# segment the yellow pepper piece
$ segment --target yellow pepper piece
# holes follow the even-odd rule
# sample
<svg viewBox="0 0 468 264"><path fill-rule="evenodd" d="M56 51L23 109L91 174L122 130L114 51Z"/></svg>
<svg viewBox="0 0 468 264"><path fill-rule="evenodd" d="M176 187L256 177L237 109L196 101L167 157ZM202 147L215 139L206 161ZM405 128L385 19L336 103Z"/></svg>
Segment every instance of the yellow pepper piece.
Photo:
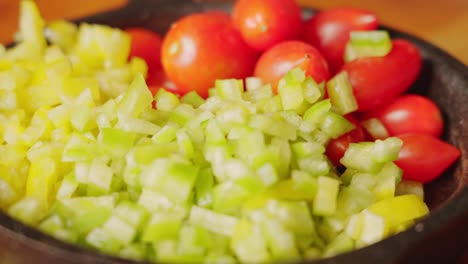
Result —
<svg viewBox="0 0 468 264"><path fill-rule="evenodd" d="M26 185L26 196L34 197L44 204L47 205L55 195L55 184L57 180L57 167L54 160L48 157L44 157L44 158L32 161L30 166L29 171L28 177Z"/></svg>
<svg viewBox="0 0 468 264"><path fill-rule="evenodd" d="M417 219L426 215L429 213L429 209L422 199L416 195L412 194L397 196L391 198L385 199L375 203L368 208L369 211L384 218L386 222L386 226L392 231L396 229L403 224L415 219Z"/></svg>

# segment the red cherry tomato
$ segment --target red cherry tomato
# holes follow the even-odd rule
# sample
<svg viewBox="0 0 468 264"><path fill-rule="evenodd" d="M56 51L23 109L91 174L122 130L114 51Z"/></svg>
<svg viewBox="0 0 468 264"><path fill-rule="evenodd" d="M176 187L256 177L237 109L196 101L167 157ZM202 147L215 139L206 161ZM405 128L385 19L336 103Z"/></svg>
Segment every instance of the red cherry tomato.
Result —
<svg viewBox="0 0 468 264"><path fill-rule="evenodd" d="M303 37L305 41L316 47L322 53L329 63L330 72L335 73L344 63L344 53L346 44L349 40L349 32L356 30L373 30L378 28L378 21L376 15L366 10L355 8L337 8L320 12L312 17L304 24L303 31Z"/></svg>
<svg viewBox="0 0 468 264"><path fill-rule="evenodd" d="M221 12L208 12L189 15L176 22L171 28L163 41L162 52L162 61L164 69L169 79L184 93L194 90L198 92L201 96L207 96L209 88L213 87L215 79L232 78L244 78L252 75L254 65L257 57L256 53L247 45L240 34L234 27L228 14Z"/></svg>
<svg viewBox="0 0 468 264"><path fill-rule="evenodd" d="M392 41L393 45L390 53L382 57L369 57L356 59L344 65L342 69L348 73L359 108L358 111L367 111L389 102L408 89L411 84L416 80L421 70L422 62L420 54L417 48L407 40L397 39Z"/></svg>
<svg viewBox="0 0 468 264"><path fill-rule="evenodd" d="M443 130L443 120L441 112L437 105L428 98L418 95L403 95L390 103L367 114L365 118L375 117L379 119L386 128L390 135L390 136L394 136L409 133L419 133L431 135L439 138Z"/></svg>
<svg viewBox="0 0 468 264"><path fill-rule="evenodd" d="M306 76L310 76L318 83L327 80L329 77L328 67L326 61L318 51L313 46L301 41L288 41L277 44L263 53L256 65L254 75L262 79L266 83L271 83L275 91L278 82L288 71L296 67L299 67L306 72Z"/></svg>
<svg viewBox="0 0 468 264"><path fill-rule="evenodd" d="M146 82L148 86L152 86L154 85L156 86L161 84L165 82L167 78L162 68L160 70L154 71L148 71L148 75L146 79Z"/></svg>
<svg viewBox="0 0 468 264"><path fill-rule="evenodd" d="M461 153L457 148L433 136L422 134L407 134L398 136L403 141L403 145L400 151L398 160L394 162L403 170L403 178L405 179L417 181L424 183L431 181L439 176L453 163L460 157Z"/></svg>
<svg viewBox="0 0 468 264"><path fill-rule="evenodd" d="M237 0L233 9L233 20L236 27L241 33L247 43L252 47L260 51L265 50L282 41L294 39L298 38L300 34L302 23L300 7L294 0Z"/></svg>
<svg viewBox="0 0 468 264"><path fill-rule="evenodd" d="M162 81L164 74L162 69L161 60L161 50L162 40L160 36L156 33L142 28L129 28L125 30L131 36L131 44L129 58L138 57L142 58L147 63L148 67L148 71L147 82L150 85Z"/></svg>
<svg viewBox="0 0 468 264"><path fill-rule="evenodd" d="M350 143L355 143L360 142L365 140L365 135L364 130L357 119L353 116L348 114L348 115L344 116L351 122L355 125L355 128L349 132L335 139L332 139L328 144L326 150L326 155L335 166L340 166L340 159L342 158Z"/></svg>

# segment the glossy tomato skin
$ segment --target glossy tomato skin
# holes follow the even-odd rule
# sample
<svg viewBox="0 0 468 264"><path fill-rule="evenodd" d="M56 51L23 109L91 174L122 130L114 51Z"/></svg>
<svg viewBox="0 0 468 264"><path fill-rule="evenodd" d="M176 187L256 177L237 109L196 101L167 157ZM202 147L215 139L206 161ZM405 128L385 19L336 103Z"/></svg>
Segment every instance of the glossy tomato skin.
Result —
<svg viewBox="0 0 468 264"><path fill-rule="evenodd" d="M357 59L345 64L342 69L348 73L359 108L358 111L367 111L373 109L391 101L399 95L407 90L410 86L417 78L421 70L422 62L421 56L417 48L407 40L399 39L392 40L392 50L386 56L380 57L367 57Z"/></svg>
<svg viewBox="0 0 468 264"><path fill-rule="evenodd" d="M164 83L167 78L161 65L161 69L155 71L151 70L148 70L148 75L146 79L146 81L147 85L152 86L156 86L161 84Z"/></svg>
<svg viewBox="0 0 468 264"><path fill-rule="evenodd" d="M440 137L443 131L444 121L439 107L429 99L420 95L413 94L409 94L398 97L393 101L366 114L366 118L375 117L379 119L386 128L390 135L391 136L395 136L408 133L418 133L431 135L435 137Z"/></svg>
<svg viewBox="0 0 468 264"><path fill-rule="evenodd" d="M332 163L336 166L340 166L340 159L342 158L350 143L354 143L361 142L365 140L365 132L359 121L353 115L349 114L345 116L349 121L355 125L355 128L349 132L335 139L330 140L330 141L327 145L326 149L326 153L325 153Z"/></svg>
<svg viewBox="0 0 468 264"><path fill-rule="evenodd" d="M376 15L369 11L362 9L347 7L345 8L337 8L323 11L318 13L305 22L303 29L303 37L305 41L316 47L324 56L329 64L330 72L335 73L344 63L344 53L346 44L349 39L349 32L356 30L373 30L378 28L378 20Z"/></svg>
<svg viewBox="0 0 468 264"><path fill-rule="evenodd" d="M131 37L131 45L130 49L129 58L138 57L144 59L148 66L148 70L147 83L150 85L154 83L161 82L164 77L164 73L162 68L161 59L161 54L162 38L157 33L141 28L129 28L125 30Z"/></svg>
<svg viewBox="0 0 468 264"><path fill-rule="evenodd" d="M299 38L302 25L301 12L299 7L295 0L237 0L233 8L233 20L236 27L241 33L247 43L256 50L263 51L282 41L295 39Z"/></svg>
<svg viewBox="0 0 468 264"><path fill-rule="evenodd" d="M438 177L452 164L459 158L461 154L459 150L454 146L442 141L435 137L429 135L412 133L398 136L403 142L403 145L400 151L398 159L394 163L403 170L403 179L418 181L424 183L431 181Z"/></svg>
<svg viewBox="0 0 468 264"><path fill-rule="evenodd" d="M310 76L318 83L328 80L329 76L328 66L326 61L317 49L307 43L300 41L285 41L276 45L264 52L257 62L255 69L254 75L262 79L266 83L271 83L274 90L276 91L276 87L279 80L290 70L296 67L299 67L306 72L306 76Z"/></svg>
<svg viewBox="0 0 468 264"><path fill-rule="evenodd" d="M194 90L204 97L208 96L208 89L212 87L216 79L231 78L244 78L252 75L257 55L255 51L246 44L239 32L235 29L231 20L227 13L212 11L214 12L198 13L186 16L175 23L170 29L163 41L162 50L162 61L164 69L169 79L184 93Z"/></svg>

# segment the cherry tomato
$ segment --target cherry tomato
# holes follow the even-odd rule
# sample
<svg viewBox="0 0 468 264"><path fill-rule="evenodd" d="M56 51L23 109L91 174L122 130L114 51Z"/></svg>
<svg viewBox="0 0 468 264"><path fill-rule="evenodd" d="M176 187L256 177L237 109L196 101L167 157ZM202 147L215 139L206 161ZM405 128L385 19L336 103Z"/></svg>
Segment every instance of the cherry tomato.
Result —
<svg viewBox="0 0 468 264"><path fill-rule="evenodd" d="M408 89L411 84L416 80L421 70L422 62L420 54L417 48L408 41L400 39L392 40L392 50L386 56L380 57L367 57L354 60L344 65L342 69L348 73L359 108L358 111L367 111L389 102Z"/></svg>
<svg viewBox="0 0 468 264"><path fill-rule="evenodd" d="M192 90L196 91L202 96L207 96L209 88L213 87L215 79L232 78L244 78L252 75L253 70L257 56L256 52L246 44L239 32L235 29L231 20L227 13L219 12L196 13L185 17L176 22L171 28L163 41L162 52L162 61L164 69L169 79L184 93Z"/></svg>
<svg viewBox="0 0 468 264"><path fill-rule="evenodd" d="M271 83L275 91L278 82L288 71L296 67L299 67L306 72L306 76L310 76L318 83L327 80L329 77L328 67L326 61L319 52L319 51L312 46L302 41L288 41L277 44L262 54L256 65L254 75L262 79L266 83Z"/></svg>
<svg viewBox="0 0 468 264"><path fill-rule="evenodd" d="M129 28L125 30L131 36L131 45L130 49L129 58L138 57L144 59L148 66L148 70L147 83L150 85L162 81L164 74L161 63L161 50L162 40L160 36L156 33L142 28Z"/></svg>
<svg viewBox="0 0 468 264"><path fill-rule="evenodd" d="M151 86L156 85L156 86L161 84L165 82L167 78L162 68L160 70L154 71L148 70L148 75L146 79L146 81L147 85Z"/></svg>
<svg viewBox="0 0 468 264"><path fill-rule="evenodd" d="M355 128L349 132L335 139L332 139L328 144L326 150L326 155L332 162L336 166L340 166L340 159L342 158L350 143L355 143L360 142L365 140L365 135L364 130L357 119L353 115L347 114L349 115L344 116L351 122L355 125Z"/></svg>
<svg viewBox="0 0 468 264"><path fill-rule="evenodd" d="M367 114L366 117L375 117L379 119L385 127L391 136L399 135L409 133L419 133L431 135L435 137L440 137L443 130L443 120L441 112L437 105L428 98L418 95L411 95L409 94L399 97L390 103Z"/></svg>
<svg viewBox="0 0 468 264"><path fill-rule="evenodd" d="M453 163L460 157L461 153L457 148L435 137L429 135L412 133L398 136L403 142L403 145L400 151L398 160L394 162L403 170L403 178L405 179L417 181L424 183L431 181L439 176Z"/></svg>
<svg viewBox="0 0 468 264"><path fill-rule="evenodd" d="M296 39L300 36L302 22L300 9L297 3L293 0L237 0L233 9L233 20L236 27L241 33L247 43L252 47L261 51L265 50L282 41Z"/></svg>
<svg viewBox="0 0 468 264"><path fill-rule="evenodd" d="M320 12L312 17L304 24L303 31L303 37L305 41L316 47L322 53L329 63L330 72L335 73L344 63L344 55L345 47L349 39L349 32L356 30L373 30L378 28L378 21L376 15L366 10L355 8L337 8Z"/></svg>

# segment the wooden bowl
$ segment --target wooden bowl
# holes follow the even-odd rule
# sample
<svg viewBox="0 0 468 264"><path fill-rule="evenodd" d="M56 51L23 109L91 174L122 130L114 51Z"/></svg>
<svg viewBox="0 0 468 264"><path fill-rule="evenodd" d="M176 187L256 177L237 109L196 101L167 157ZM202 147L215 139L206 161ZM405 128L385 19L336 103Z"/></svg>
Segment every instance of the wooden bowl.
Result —
<svg viewBox="0 0 468 264"><path fill-rule="evenodd" d="M331 258L306 263L428 263L457 263L461 255L468 250L468 119L468 68L450 55L430 44L417 38L401 32L389 29L392 37L406 38L418 46L423 56L424 63L421 75L411 89L411 92L423 94L429 97L441 107L446 121L446 128L443 138L458 147L462 153L461 158L441 177L425 186L426 200L431 209L430 215L408 230L370 246ZM8 264L71 263L139 263L108 256L59 241L19 222L0 212L0 262ZM128 5L118 10L99 14L81 19L76 22L102 23L121 28L134 27L144 27L163 34L175 20L190 13L213 9L230 10L232 3L219 0L205 1L163 0L131 0ZM303 9L304 18L313 15L313 10Z"/></svg>

